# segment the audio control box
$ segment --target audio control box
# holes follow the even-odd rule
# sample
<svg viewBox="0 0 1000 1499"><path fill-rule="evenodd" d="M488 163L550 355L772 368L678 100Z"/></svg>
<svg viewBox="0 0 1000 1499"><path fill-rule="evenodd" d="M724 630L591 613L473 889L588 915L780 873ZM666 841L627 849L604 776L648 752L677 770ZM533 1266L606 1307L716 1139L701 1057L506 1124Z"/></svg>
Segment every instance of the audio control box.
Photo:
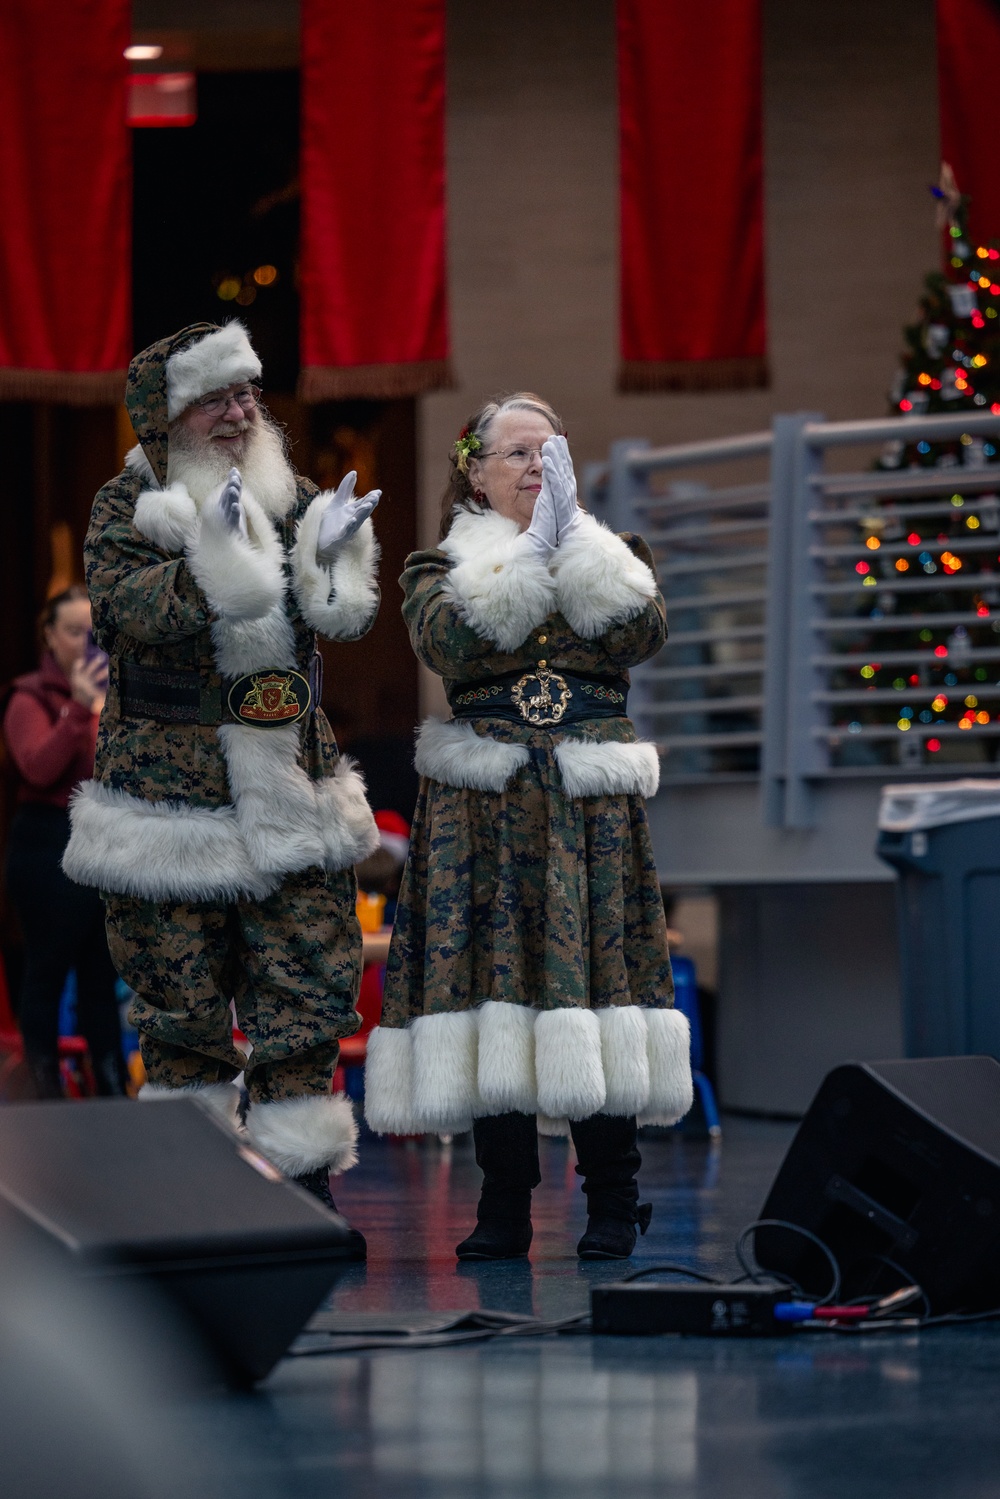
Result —
<svg viewBox="0 0 1000 1499"><path fill-rule="evenodd" d="M592 1329L595 1334L631 1335L682 1334L698 1336L757 1337L784 1335L790 1330L789 1324L776 1321L773 1310L777 1302L790 1299L788 1287L747 1283L712 1285L705 1284L622 1282L594 1288L591 1293Z"/></svg>

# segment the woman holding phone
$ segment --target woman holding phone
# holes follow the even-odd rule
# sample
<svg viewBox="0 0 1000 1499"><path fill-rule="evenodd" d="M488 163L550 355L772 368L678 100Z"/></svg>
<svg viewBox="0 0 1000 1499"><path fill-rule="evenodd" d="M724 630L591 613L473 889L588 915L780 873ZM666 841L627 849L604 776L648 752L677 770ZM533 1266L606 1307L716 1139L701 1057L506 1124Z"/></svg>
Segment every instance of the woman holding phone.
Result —
<svg viewBox="0 0 1000 1499"><path fill-rule="evenodd" d="M77 583L48 601L39 621L43 651L40 669L14 680L2 726L8 751L19 776L17 804L7 843L7 890L21 922L25 940L24 969L17 1010L27 1060L39 1098L61 1097L58 1049L59 1005L69 971L77 973L77 1027L88 1043L97 1092L105 1096L125 1093L125 1076L116 993L116 974L108 952L102 902L97 890L71 882L60 866L69 833L68 802L77 783L92 776L98 724L107 688L107 658L92 645L90 607L85 588Z"/></svg>

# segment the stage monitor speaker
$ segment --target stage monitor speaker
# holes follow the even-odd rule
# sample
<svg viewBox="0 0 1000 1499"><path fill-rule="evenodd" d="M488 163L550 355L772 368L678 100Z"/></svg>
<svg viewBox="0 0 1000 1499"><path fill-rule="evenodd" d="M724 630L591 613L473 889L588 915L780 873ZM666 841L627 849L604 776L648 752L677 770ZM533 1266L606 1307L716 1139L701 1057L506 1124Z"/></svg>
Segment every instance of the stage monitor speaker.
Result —
<svg viewBox="0 0 1000 1499"><path fill-rule="evenodd" d="M849 1064L836 1068L824 1080L798 1131L759 1216L794 1222L818 1236L836 1256L844 1278L840 1299L896 1289L903 1279L921 1285L935 1314L1000 1307L1000 1064L990 1056L971 1056ZM791 1276L810 1294L824 1295L830 1287L830 1269L823 1255L799 1235L780 1229L760 1229L754 1239L759 1265Z"/></svg>
<svg viewBox="0 0 1000 1499"><path fill-rule="evenodd" d="M17 1104L0 1108L0 1205L14 1228L43 1238L78 1274L149 1279L166 1296L230 1382L246 1385L265 1376L311 1316L351 1259L347 1224L293 1184L189 1096L140 1104L121 1099Z"/></svg>

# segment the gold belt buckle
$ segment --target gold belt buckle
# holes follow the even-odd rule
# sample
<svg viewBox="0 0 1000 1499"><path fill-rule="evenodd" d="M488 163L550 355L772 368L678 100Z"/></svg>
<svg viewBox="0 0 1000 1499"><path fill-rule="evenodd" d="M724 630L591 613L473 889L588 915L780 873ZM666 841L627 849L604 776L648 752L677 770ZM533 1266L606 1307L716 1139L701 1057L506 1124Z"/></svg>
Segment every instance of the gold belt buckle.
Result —
<svg viewBox="0 0 1000 1499"><path fill-rule="evenodd" d="M573 695L564 677L540 665L534 672L525 673L511 688L511 701L516 704L523 719L532 725L552 725L560 722ZM538 692L530 690L531 683L538 683ZM558 695L558 702L552 697L553 687Z"/></svg>
<svg viewBox="0 0 1000 1499"><path fill-rule="evenodd" d="M232 684L227 695L227 705L230 715L236 722L262 729L288 726L297 722L305 716L311 705L311 690L309 682L303 674L296 670L265 669L245 675Z"/></svg>

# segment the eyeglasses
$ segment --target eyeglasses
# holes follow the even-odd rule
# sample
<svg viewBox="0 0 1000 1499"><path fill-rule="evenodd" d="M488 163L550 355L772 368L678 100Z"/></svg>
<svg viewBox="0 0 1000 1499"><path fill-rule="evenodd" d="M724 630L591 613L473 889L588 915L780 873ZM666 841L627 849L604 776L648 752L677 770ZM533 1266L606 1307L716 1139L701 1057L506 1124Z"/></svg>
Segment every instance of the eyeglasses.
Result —
<svg viewBox="0 0 1000 1499"><path fill-rule="evenodd" d="M254 385L248 385L235 391L220 395L214 395L192 403L207 416L212 417L218 416L225 412L234 400L244 412L253 409L258 403L262 394L261 387Z"/></svg>
<svg viewBox="0 0 1000 1499"><path fill-rule="evenodd" d="M481 458L496 456L508 467L515 470L528 470L536 456L541 462L541 447L527 449L518 447L507 451L495 450L475 455Z"/></svg>

